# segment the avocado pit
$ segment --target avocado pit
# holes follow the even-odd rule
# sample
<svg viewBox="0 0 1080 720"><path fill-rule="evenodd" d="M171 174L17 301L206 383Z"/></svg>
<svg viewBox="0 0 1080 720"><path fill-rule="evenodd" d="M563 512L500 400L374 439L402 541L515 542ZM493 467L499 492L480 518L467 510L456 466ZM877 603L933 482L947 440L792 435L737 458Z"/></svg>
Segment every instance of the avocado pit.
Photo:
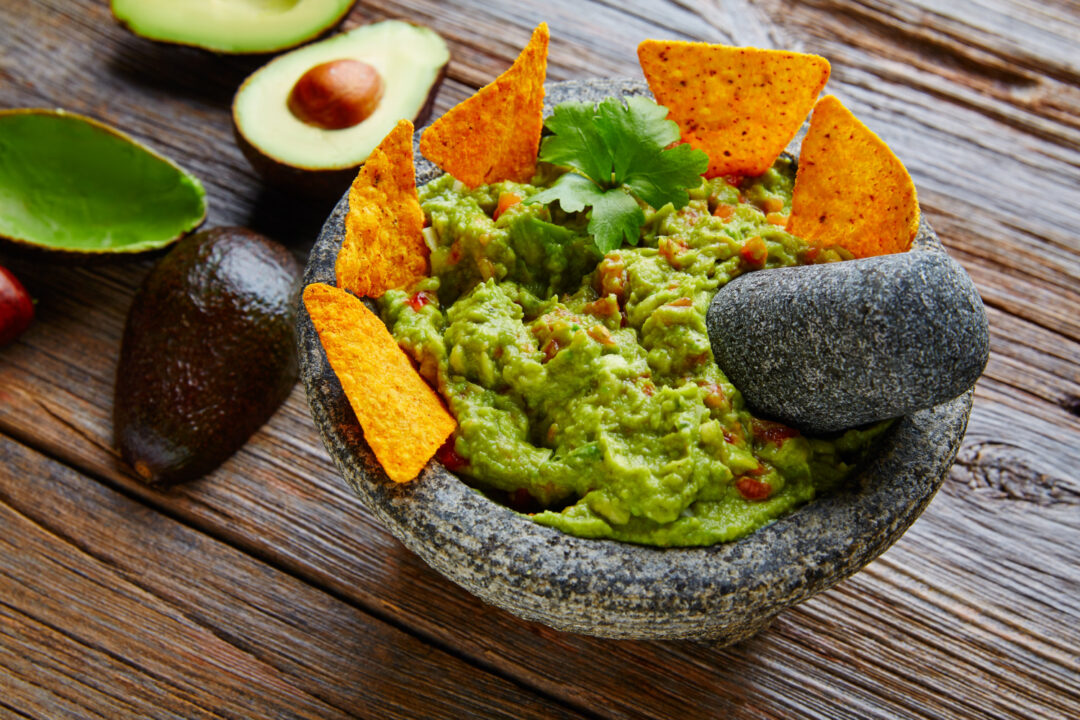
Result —
<svg viewBox="0 0 1080 720"><path fill-rule="evenodd" d="M338 130L354 126L365 120L374 112L383 96L385 89L383 78L373 66L360 60L345 58L319 64L304 73L294 85L287 102L289 110L302 122L329 130Z"/></svg>

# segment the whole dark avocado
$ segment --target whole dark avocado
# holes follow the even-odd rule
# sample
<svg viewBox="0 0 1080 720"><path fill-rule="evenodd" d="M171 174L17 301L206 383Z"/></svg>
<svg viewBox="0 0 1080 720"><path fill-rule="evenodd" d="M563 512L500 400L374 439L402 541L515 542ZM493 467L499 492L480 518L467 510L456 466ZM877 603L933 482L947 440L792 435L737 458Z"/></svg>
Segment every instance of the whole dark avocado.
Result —
<svg viewBox="0 0 1080 720"><path fill-rule="evenodd" d="M195 479L213 470L243 445L287 397L298 376L293 338L300 267L286 248L245 228L219 228L188 236L152 269L135 297L127 319L118 366L114 406L114 440L123 457L139 477L152 484L168 485Z"/></svg>

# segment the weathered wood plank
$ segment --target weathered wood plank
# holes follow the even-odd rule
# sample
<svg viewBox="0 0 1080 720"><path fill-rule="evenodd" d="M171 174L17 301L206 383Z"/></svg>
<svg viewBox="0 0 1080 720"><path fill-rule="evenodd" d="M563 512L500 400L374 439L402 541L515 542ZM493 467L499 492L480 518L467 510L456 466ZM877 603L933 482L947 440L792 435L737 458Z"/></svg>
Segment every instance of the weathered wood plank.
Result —
<svg viewBox="0 0 1080 720"><path fill-rule="evenodd" d="M0 436L0 640L0 696L11 706L43 716L162 717L404 717L426 712L438 717L581 717L435 648L277 570Z"/></svg>
<svg viewBox="0 0 1080 720"><path fill-rule="evenodd" d="M517 621L482 605L436 576L394 542L356 502L336 476L312 431L299 388L277 417L213 477L171 493L153 492L123 476L107 449L109 396L114 358L91 362L62 356L62 342L79 328L72 327L48 339L35 329L2 357L0 427L17 434L32 424L30 436L60 458L82 464L168 512L376 612L385 613L419 632L585 707L609 704L613 716L651 716L674 707L693 714L711 706L736 707L741 683L747 682L767 697L755 699L754 710L777 718L793 712L782 696L803 708L818 707L820 716L834 716L843 704L886 716L906 713L909 693L924 694L923 706L963 716L968 701L1001 715L991 689L1019 663L1038 668L1041 658L1032 648L979 650L977 663L966 670L974 680L952 705L955 690L944 679L926 680L919 668L938 656L942 668L956 661L938 648L937 631L951 634L958 649L982 641L985 628L967 628L952 603L924 603L914 618L924 633L912 642L912 655L872 670L886 679L856 687L839 670L797 645L803 642L846 658L852 635L865 635L880 622L893 622L892 631L871 633L858 662L871 665L909 621L905 607L919 600L918 592L946 593L958 576L973 575L973 582L959 595L963 607L979 607L993 600L1002 605L1005 621L1036 644L1060 634L1060 619L1041 606L1016 605L1011 595L1027 581L993 568L1013 562L1006 539L1013 533L1034 538L1060 537L1037 558L1047 568L1067 567L1080 547L1078 530L1036 515L1030 528L1019 527L1005 510L1026 507L1001 502L1015 496L1037 501L1041 494L1070 492L1068 450L1057 449L1061 425L1029 418L1021 429L997 395L1011 387L985 379L979 389L999 412L976 410L953 482L907 538L914 538L939 511L943 513L920 546L947 559L919 586L891 566L858 577L811 605L787 615L760 641L724 654L702 648L638 643L603 643L555 633ZM987 558L977 562L962 540L973 523L982 523L999 534L978 551ZM95 314L116 312L101 306L86 311L83 298L49 304L73 315L90 312L89 327L120 327L121 322L94 319ZM1076 579L1065 574L1039 591L1047 595L1068 593ZM37 388L41 380L34 371L71 390L45 398ZM1054 675L1048 672L1040 695L1055 697ZM978 496L978 503L942 505L944 498ZM1001 445L1005 430L1020 440L1020 448ZM86 295L107 295L107 288L91 283ZM859 605L841 595L852 582ZM540 668L535 657L559 657ZM1050 414L1061 408L1041 401ZM649 691L626 692L626 684ZM1003 465L1014 475L1001 479Z"/></svg>
<svg viewBox="0 0 1080 720"><path fill-rule="evenodd" d="M360 4L349 22L394 16L426 21L449 38L455 58L438 107L447 107L506 67L537 21L552 26L551 77L638 73L632 48L645 36L682 37L814 50L834 61L833 88L896 149L912 170L932 222L975 278L990 306L994 356L979 389L968 437L949 485L903 542L858 577L778 620L771 632L727 653L691 645L597 642L532 627L485 607L433 574L383 532L338 482L314 434L300 390L250 445L212 477L171 494L149 491L125 477L108 449L112 375L126 305L150 261L87 269L16 266L39 299L40 322L18 345L0 352L0 428L131 493L165 512L466 656L571 702L610 717L729 714L736 717L1079 716L1076 661L1077 529L1063 520L1076 504L1078 362L1078 186L1075 6L1064 4L1049 12L1001 0L911 5L891 1L790 3L590 2L507 3L374 0ZM304 251L326 211L262 188L232 143L226 107L234 88L259 61L159 46L131 37L109 22L104 3L17 0L0 7L0 25L26 23L26 32L3 36L0 69L4 104L58 104L104 118L178 159L208 182L212 224L247 223Z"/></svg>

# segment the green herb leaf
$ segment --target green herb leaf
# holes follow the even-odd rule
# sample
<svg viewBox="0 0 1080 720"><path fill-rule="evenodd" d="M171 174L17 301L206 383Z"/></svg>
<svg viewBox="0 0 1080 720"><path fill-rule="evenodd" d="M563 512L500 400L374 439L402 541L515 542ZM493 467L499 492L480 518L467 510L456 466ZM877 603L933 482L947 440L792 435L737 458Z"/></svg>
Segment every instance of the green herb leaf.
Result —
<svg viewBox="0 0 1080 720"><path fill-rule="evenodd" d="M595 205L598 200L603 196L604 191L591 180L575 172L568 172L560 177L552 186L530 197L527 202L536 202L547 204L557 200L564 211L569 212L580 212L587 206Z"/></svg>
<svg viewBox="0 0 1080 720"><path fill-rule="evenodd" d="M587 228L600 252L605 254L620 247L624 241L636 245L638 241L641 227L645 221L644 213L634 198L622 188L616 188L603 193L593 205L590 221Z"/></svg>
<svg viewBox="0 0 1080 720"><path fill-rule="evenodd" d="M553 134L543 140L539 156L539 160L557 165L570 167L598 182L604 179L610 180L611 160L608 148L594 121L596 112L593 105L579 102L565 102L555 107L551 116L545 120L545 125Z"/></svg>
<svg viewBox="0 0 1080 720"><path fill-rule="evenodd" d="M589 228L598 249L606 253L625 242L636 245L645 217L638 200L656 209L670 203L678 210L689 202L688 189L698 186L708 165L708 155L685 144L666 149L680 138L678 126L667 118L667 109L646 98L635 96L625 102L611 97L594 106L577 102L561 103L544 123L552 134L544 138L539 157L541 161L572 168L549 188L534 195L525 202L546 204L557 201L565 212L580 212L591 206Z"/></svg>

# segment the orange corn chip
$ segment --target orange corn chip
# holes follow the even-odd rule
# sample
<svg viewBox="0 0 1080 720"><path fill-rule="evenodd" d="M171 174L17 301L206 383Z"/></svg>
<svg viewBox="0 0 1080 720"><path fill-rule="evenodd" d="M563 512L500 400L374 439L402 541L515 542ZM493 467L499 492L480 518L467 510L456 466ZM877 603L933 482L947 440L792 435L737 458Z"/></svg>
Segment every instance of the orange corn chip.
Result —
<svg viewBox="0 0 1080 720"><path fill-rule="evenodd" d="M830 64L822 57L794 52L745 48L690 42L646 40L637 47L640 64L657 102L669 108L669 117L680 126L683 141L709 154L708 177L730 174L755 176L766 172L798 130L829 78Z"/></svg>
<svg viewBox="0 0 1080 720"><path fill-rule="evenodd" d="M526 182L534 175L543 121L543 103L549 33L546 23L541 23L535 30L530 41L509 69L469 98L452 108L430 126L421 136L420 149L424 156L455 178L470 187L506 180Z"/></svg>
<svg viewBox="0 0 1080 720"><path fill-rule="evenodd" d="M845 248L858 258L907 251L919 226L919 209L914 185L905 167L883 141L860 121L833 96L825 96L817 103L800 154L788 228L791 233L820 246L837 245Z"/></svg>
<svg viewBox="0 0 1080 720"><path fill-rule="evenodd" d="M336 261L335 269L338 286L362 296L377 297L389 289L404 287L427 275L428 248L421 237L424 219L416 190L412 146L413 124L402 119L374 150L360 170L350 189L348 213L345 220L346 236Z"/></svg>
<svg viewBox="0 0 1080 720"><path fill-rule="evenodd" d="M421 378L380 319L365 307L359 299L342 290L326 284L318 283L305 287L303 299L329 360L360 423L366 440L389 477L396 482L405 482L416 477L457 425L434 390Z"/></svg>

